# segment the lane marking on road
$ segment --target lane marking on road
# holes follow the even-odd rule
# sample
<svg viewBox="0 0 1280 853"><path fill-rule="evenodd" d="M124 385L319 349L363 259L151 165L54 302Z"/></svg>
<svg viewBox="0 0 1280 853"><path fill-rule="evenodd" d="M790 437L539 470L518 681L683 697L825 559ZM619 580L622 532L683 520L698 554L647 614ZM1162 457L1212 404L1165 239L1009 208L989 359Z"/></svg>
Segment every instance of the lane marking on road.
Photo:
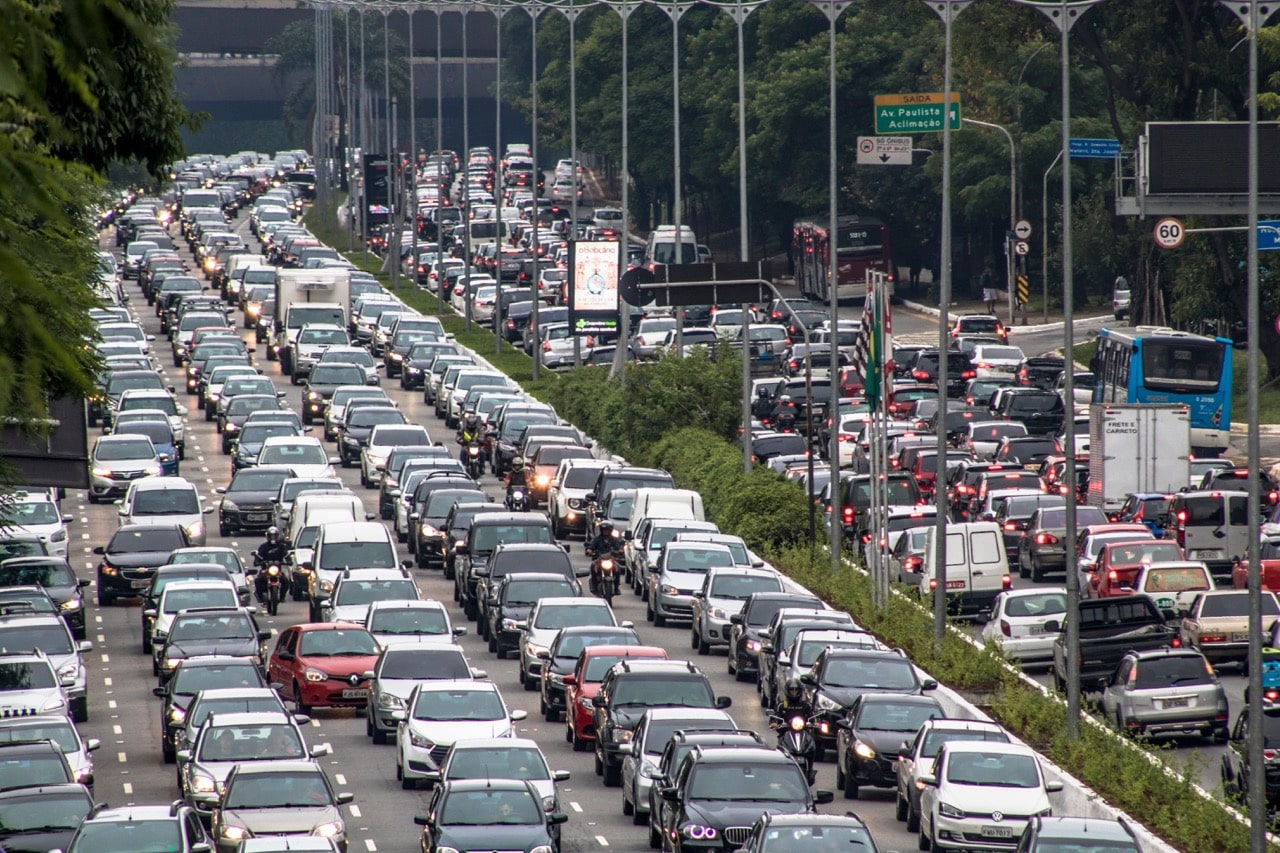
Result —
<svg viewBox="0 0 1280 853"><path fill-rule="evenodd" d="M337 784L342 785L346 785L347 783L344 774L335 774L334 778Z"/></svg>
<svg viewBox="0 0 1280 853"><path fill-rule="evenodd" d="M88 540L91 538L89 533L82 533L81 535L81 539L84 540Z"/></svg>
<svg viewBox="0 0 1280 853"><path fill-rule="evenodd" d="M104 663L108 663L110 660L109 655L105 653L104 652L101 656L101 661Z"/></svg>
<svg viewBox="0 0 1280 853"><path fill-rule="evenodd" d="M118 753L118 759L119 763L127 763L127 757L126 753L122 751Z"/></svg>
<svg viewBox="0 0 1280 853"><path fill-rule="evenodd" d="M88 517L83 515L80 519L80 523L85 524L89 523L88 522Z"/></svg>
<svg viewBox="0 0 1280 853"><path fill-rule="evenodd" d="M133 788L132 784L128 782L124 782L122 786L123 793L127 795L133 795Z"/></svg>
<svg viewBox="0 0 1280 853"><path fill-rule="evenodd" d="M201 470L202 473L208 473L209 468L202 466L200 470Z"/></svg>
<svg viewBox="0 0 1280 853"><path fill-rule="evenodd" d="M95 621L100 624L104 621L101 615L95 615Z"/></svg>
<svg viewBox="0 0 1280 853"><path fill-rule="evenodd" d="M349 813L354 817L359 818L363 816L360 810L358 805L353 803L349 807Z"/></svg>
<svg viewBox="0 0 1280 853"><path fill-rule="evenodd" d="M579 803L571 801L569 804L572 810L576 813L583 813L583 808Z"/></svg>
<svg viewBox="0 0 1280 853"><path fill-rule="evenodd" d="M116 700L109 700L108 705L109 709L113 709L113 710L117 708L117 704Z"/></svg>
<svg viewBox="0 0 1280 853"><path fill-rule="evenodd" d="M106 642L106 639L104 634L99 633L97 636L97 643L102 644Z"/></svg>
<svg viewBox="0 0 1280 853"><path fill-rule="evenodd" d="M118 725L113 725L113 733L116 735L122 735L123 731L122 726Z"/></svg>
<svg viewBox="0 0 1280 853"><path fill-rule="evenodd" d="M605 837L601 835L596 835L595 839L601 847L608 847L610 846L608 841Z"/></svg>
<svg viewBox="0 0 1280 853"><path fill-rule="evenodd" d="M372 853L377 850L375 842L371 839L366 839L365 842L366 849Z"/></svg>
<svg viewBox="0 0 1280 853"><path fill-rule="evenodd" d="M111 677L105 677L104 680L104 685L109 687L112 686L112 681Z"/></svg>
<svg viewBox="0 0 1280 853"><path fill-rule="evenodd" d="M313 718L310 722L311 726L315 728L319 728L321 724L319 720Z"/></svg>

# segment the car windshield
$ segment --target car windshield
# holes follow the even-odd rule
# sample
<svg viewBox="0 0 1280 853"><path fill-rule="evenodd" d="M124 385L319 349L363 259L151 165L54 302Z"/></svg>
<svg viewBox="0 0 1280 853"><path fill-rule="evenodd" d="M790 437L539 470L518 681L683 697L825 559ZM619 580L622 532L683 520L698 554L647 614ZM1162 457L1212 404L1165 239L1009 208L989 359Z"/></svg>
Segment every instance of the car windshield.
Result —
<svg viewBox="0 0 1280 853"><path fill-rule="evenodd" d="M449 633L450 627L445 613L441 610L422 608L379 608L371 612L367 627L372 633L403 635L441 635Z"/></svg>
<svg viewBox="0 0 1280 853"><path fill-rule="evenodd" d="M542 823L542 816L538 804L528 790L504 790L488 788L483 790L451 792L445 800L439 821L442 826L532 825Z"/></svg>
<svg viewBox="0 0 1280 853"><path fill-rule="evenodd" d="M526 747L455 749L449 764L448 779L499 779L544 780L551 777L544 758L538 749Z"/></svg>
<svg viewBox="0 0 1280 853"><path fill-rule="evenodd" d="M194 514L200 513L199 496L193 488L177 488L175 489L139 489L135 495L132 510L133 516L173 515Z"/></svg>
<svg viewBox="0 0 1280 853"><path fill-rule="evenodd" d="M668 545L665 568L672 571L699 573L706 573L711 567L728 567L734 564L732 553L725 549L681 548Z"/></svg>
<svg viewBox="0 0 1280 853"><path fill-rule="evenodd" d="M302 634L299 644L298 656L315 657L348 656L378 655L379 647L372 635L364 630L352 628L336 628L332 629L307 631Z"/></svg>
<svg viewBox="0 0 1280 853"><path fill-rule="evenodd" d="M180 666L169 686L172 693L193 695L204 689L244 687L266 687L256 665L249 661L216 665Z"/></svg>
<svg viewBox="0 0 1280 853"><path fill-rule="evenodd" d="M29 650L34 649L42 651L51 656L60 656L69 655L76 652L65 624L59 623L20 626L0 626L0 648Z"/></svg>
<svg viewBox="0 0 1280 853"><path fill-rule="evenodd" d="M1247 592L1242 591L1205 596L1200 612L1200 618L1244 618L1248 612L1249 597ZM1277 607L1275 595L1264 594L1261 598L1262 609L1264 616L1271 616L1280 615L1280 607Z"/></svg>
<svg viewBox="0 0 1280 853"><path fill-rule="evenodd" d="M199 640L242 640L255 638L256 634L247 614L241 613L230 613L223 615L195 614L180 615L176 618L169 635L170 642L176 644L186 641Z"/></svg>
<svg viewBox="0 0 1280 853"><path fill-rule="evenodd" d="M232 608L238 606L238 598L234 589L228 588L194 589L172 589L167 591L163 598L162 612L173 614L185 609L209 607Z"/></svg>
<svg viewBox="0 0 1280 853"><path fill-rule="evenodd" d="M183 849L180 821L173 819L140 820L131 819L127 821L88 821L81 827L72 850L76 853L159 853L169 853Z"/></svg>
<svg viewBox="0 0 1280 853"><path fill-rule="evenodd" d="M351 567L392 569L396 567L395 554L391 543L386 541L368 542L328 542L324 544L318 569L334 571Z"/></svg>
<svg viewBox="0 0 1280 853"><path fill-rule="evenodd" d="M247 712L280 712L283 708L280 700L274 696L263 696L246 698L234 697L227 698L203 699L197 702L187 715L184 721L192 731L197 731L207 718L214 713Z"/></svg>
<svg viewBox="0 0 1280 853"><path fill-rule="evenodd" d="M52 668L48 663L40 662L10 662L0 663L0 691L16 691L53 688L59 684Z"/></svg>
<svg viewBox="0 0 1280 853"><path fill-rule="evenodd" d="M318 343L338 345L345 345L349 343L346 332L339 328L305 328L299 333L298 343Z"/></svg>
<svg viewBox="0 0 1280 853"><path fill-rule="evenodd" d="M0 833L11 840L22 834L75 829L88 814L93 805L91 797L86 793L43 791L36 795L0 801Z"/></svg>
<svg viewBox="0 0 1280 853"><path fill-rule="evenodd" d="M296 444L286 443L265 445L259 456L259 464L264 465L274 464L287 465L315 465L322 466L328 464L327 457L322 447L317 444L303 443Z"/></svg>
<svg viewBox="0 0 1280 853"><path fill-rule="evenodd" d="M337 587L334 598L334 604L338 606L366 605L376 601L417 599L417 591L412 580L372 580L368 581L352 580L343 580Z"/></svg>
<svg viewBox="0 0 1280 853"><path fill-rule="evenodd" d="M96 460L104 462L114 461L139 460L143 459L150 460L155 458L155 450L150 440L145 438L118 441L100 442L95 450L94 456Z"/></svg>
<svg viewBox="0 0 1280 853"><path fill-rule="evenodd" d="M910 703L873 702L864 704L858 715L856 725L857 729L868 730L905 732L915 733L925 721L944 716L941 709L930 704Z"/></svg>
<svg viewBox="0 0 1280 853"><path fill-rule="evenodd" d="M49 501L39 501L37 502L18 502L6 504L0 511L0 528L8 526L41 525L61 523L61 515L56 505Z"/></svg>
<svg viewBox="0 0 1280 853"><path fill-rule="evenodd" d="M711 597L724 598L735 600L745 600L752 594L758 592L772 592L781 590L781 580L771 576L742 576L725 573L716 576L713 582L709 593Z"/></svg>
<svg viewBox="0 0 1280 853"><path fill-rule="evenodd" d="M394 408L380 408L371 407L354 410L347 421L347 427L372 427L376 425L405 424L406 419L403 413Z"/></svg>
<svg viewBox="0 0 1280 853"><path fill-rule="evenodd" d="M370 440L371 446L381 446L386 447L430 444L430 439L423 427L410 425L403 427L389 427L378 430L372 435Z"/></svg>
<svg viewBox="0 0 1280 853"><path fill-rule="evenodd" d="M617 679L611 697L613 705L633 705L649 707L666 706L701 707L713 707L714 698L705 677L680 678L668 676Z"/></svg>
<svg viewBox="0 0 1280 853"><path fill-rule="evenodd" d="M506 718L506 711L496 691L459 689L455 690L440 690L420 691L412 713L414 719L429 721L453 721L457 720L488 721L500 720Z"/></svg>
<svg viewBox="0 0 1280 853"><path fill-rule="evenodd" d="M252 444L262 444L267 438L279 436L293 436L297 434L296 428L290 424L284 423L272 423L270 424L254 424L243 429L239 438L239 443L241 447Z"/></svg>
<svg viewBox="0 0 1280 853"><path fill-rule="evenodd" d="M76 578L68 566L60 562L7 565L0 565L0 586L21 586L36 585L45 587L60 586L70 586L76 584Z"/></svg>
<svg viewBox="0 0 1280 853"><path fill-rule="evenodd" d="M330 385L363 384L365 380L365 371L358 366L345 364L322 364L313 368L309 381L309 385Z"/></svg>
<svg viewBox="0 0 1280 853"><path fill-rule="evenodd" d="M538 613L532 625L533 628L550 630L582 625L615 625L612 610L602 602L598 605L588 602L580 604L566 604L539 608Z"/></svg>
<svg viewBox="0 0 1280 853"><path fill-rule="evenodd" d="M1029 788L1040 787L1041 781L1036 760L1033 756L1000 752L987 753L981 752L957 752L950 755L947 761L946 779L954 784L994 787Z"/></svg>
<svg viewBox="0 0 1280 853"><path fill-rule="evenodd" d="M1142 659L1136 662L1130 672L1130 687L1134 689L1155 689L1175 686L1212 684L1214 680L1211 668L1205 659L1199 655L1175 654Z"/></svg>
<svg viewBox="0 0 1280 853"><path fill-rule="evenodd" d="M1149 569L1143 581L1142 588L1144 592L1180 592L1213 589L1207 572L1200 566L1189 567L1153 568Z"/></svg>
<svg viewBox="0 0 1280 853"><path fill-rule="evenodd" d="M500 543L555 543L548 524L483 524L472 528L470 548L472 553L483 553L490 552Z"/></svg>
<svg viewBox="0 0 1280 853"><path fill-rule="evenodd" d="M453 680L466 680L471 678L471 670L461 650L453 647L441 648L417 648L392 649L385 652L378 674L381 679L434 680L438 679Z"/></svg>
<svg viewBox="0 0 1280 853"><path fill-rule="evenodd" d="M797 765L737 763L716 763L694 768L688 784L687 799L703 801L733 801L808 802L809 788L802 772Z"/></svg>
<svg viewBox="0 0 1280 853"><path fill-rule="evenodd" d="M1022 595L1011 597L1006 604L1004 614L1009 617L1042 617L1066 613L1066 596L1060 593L1039 593Z"/></svg>
<svg viewBox="0 0 1280 853"><path fill-rule="evenodd" d="M303 755L303 744L295 726L283 723L275 724L244 726L221 726L208 729L201 741L197 759L206 762L232 762L297 758Z"/></svg>
<svg viewBox="0 0 1280 853"><path fill-rule="evenodd" d="M238 775L230 781L224 797L223 808L239 810L260 809L313 808L332 804L333 798L321 770L309 771L261 773Z"/></svg>
<svg viewBox="0 0 1280 853"><path fill-rule="evenodd" d="M911 663L904 658L893 660L884 660L861 658L837 658L828 659L822 675L823 684L834 687L855 687L873 690L907 690L915 688L918 684Z"/></svg>
<svg viewBox="0 0 1280 853"><path fill-rule="evenodd" d="M920 746L919 755L923 758L935 758L940 750L944 743L958 741L1008 742L1008 736L1001 730L980 729L976 730L958 730L934 729L925 735L924 743Z"/></svg>

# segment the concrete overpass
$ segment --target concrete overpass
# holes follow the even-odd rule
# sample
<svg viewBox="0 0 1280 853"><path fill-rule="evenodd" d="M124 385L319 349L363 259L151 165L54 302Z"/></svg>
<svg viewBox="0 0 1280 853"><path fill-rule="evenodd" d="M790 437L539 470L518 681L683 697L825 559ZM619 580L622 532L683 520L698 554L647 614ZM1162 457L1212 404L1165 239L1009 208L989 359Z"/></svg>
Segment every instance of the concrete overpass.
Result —
<svg viewBox="0 0 1280 853"><path fill-rule="evenodd" d="M202 131L188 134L188 150L228 153L248 148L267 151L306 144L302 127L287 128L282 117L285 100L304 78L283 79L276 73L277 57L266 52L266 43L293 22L314 20L313 9L287 0L179 0L174 16L181 62L176 74L179 94L189 109L211 115ZM417 101L417 135L434 143L437 75L442 79L445 147L462 147L462 38L461 15L445 14L441 35L444 53L438 64L435 55L437 17L426 10L413 16L415 54L412 63ZM467 28L468 90L472 144L493 144L494 126L491 91L496 75L495 19L489 14L470 14ZM529 136L523 116L504 110L503 124L516 140ZM392 29L408 42L409 15L400 13L389 16ZM408 108L400 104L400 139L408 139ZM381 54L366 57L366 63L381 62Z"/></svg>

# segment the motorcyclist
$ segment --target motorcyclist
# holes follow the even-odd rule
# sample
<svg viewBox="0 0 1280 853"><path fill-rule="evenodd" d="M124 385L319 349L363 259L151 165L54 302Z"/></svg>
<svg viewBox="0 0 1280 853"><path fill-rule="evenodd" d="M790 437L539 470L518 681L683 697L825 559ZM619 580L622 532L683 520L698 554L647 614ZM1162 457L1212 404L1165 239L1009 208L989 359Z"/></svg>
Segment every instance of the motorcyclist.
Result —
<svg viewBox="0 0 1280 853"><path fill-rule="evenodd" d="M508 491L513 488L523 488L528 490L530 481L529 471L527 469L524 458L520 456L513 457L510 469L507 474L505 486Z"/></svg>
<svg viewBox="0 0 1280 853"><path fill-rule="evenodd" d="M783 722L773 722L775 728L788 725L791 718L798 715L803 717L807 721L813 712L811 704L806 700L801 682L795 677L786 680L783 692L774 714Z"/></svg>
<svg viewBox="0 0 1280 853"><path fill-rule="evenodd" d="M457 441L460 446L460 461L465 468L467 461L467 449L470 444L475 443L481 445L482 465L484 453L483 447L484 433L476 413L472 412L466 414L456 434Z"/></svg>
<svg viewBox="0 0 1280 853"><path fill-rule="evenodd" d="M288 574L284 569L284 560L288 551L288 547L277 527L273 526L268 529L266 539L255 551L255 562L261 567L255 578L255 592L260 599L266 598L268 575L266 567L273 564L281 567L280 576L281 586L280 597L282 601L289 589L290 582Z"/></svg>
<svg viewBox="0 0 1280 853"><path fill-rule="evenodd" d="M797 408L789 395L781 395L769 416L769 421L771 425L780 430L786 430L794 427L797 415Z"/></svg>
<svg viewBox="0 0 1280 853"><path fill-rule="evenodd" d="M598 528L597 534L586 546L585 552L592 558L591 570L591 577L592 587L598 590L601 578L600 567L600 560L607 558L615 558L615 575L620 568L617 564L616 555L620 548L621 540L614 536L613 526L609 521L602 521Z"/></svg>

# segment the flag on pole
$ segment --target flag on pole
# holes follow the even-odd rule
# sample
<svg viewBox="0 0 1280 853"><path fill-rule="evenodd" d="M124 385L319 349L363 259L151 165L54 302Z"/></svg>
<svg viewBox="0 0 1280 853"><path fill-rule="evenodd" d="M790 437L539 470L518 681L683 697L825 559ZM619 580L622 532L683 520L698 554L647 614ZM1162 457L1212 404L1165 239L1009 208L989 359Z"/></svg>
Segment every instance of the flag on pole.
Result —
<svg viewBox="0 0 1280 853"><path fill-rule="evenodd" d="M882 296L878 282L873 279L868 281L866 299L857 338L854 343L853 364L864 379L864 395L866 401L873 410L879 406L881 395L882 375L886 361L885 350L890 339L888 306Z"/></svg>

